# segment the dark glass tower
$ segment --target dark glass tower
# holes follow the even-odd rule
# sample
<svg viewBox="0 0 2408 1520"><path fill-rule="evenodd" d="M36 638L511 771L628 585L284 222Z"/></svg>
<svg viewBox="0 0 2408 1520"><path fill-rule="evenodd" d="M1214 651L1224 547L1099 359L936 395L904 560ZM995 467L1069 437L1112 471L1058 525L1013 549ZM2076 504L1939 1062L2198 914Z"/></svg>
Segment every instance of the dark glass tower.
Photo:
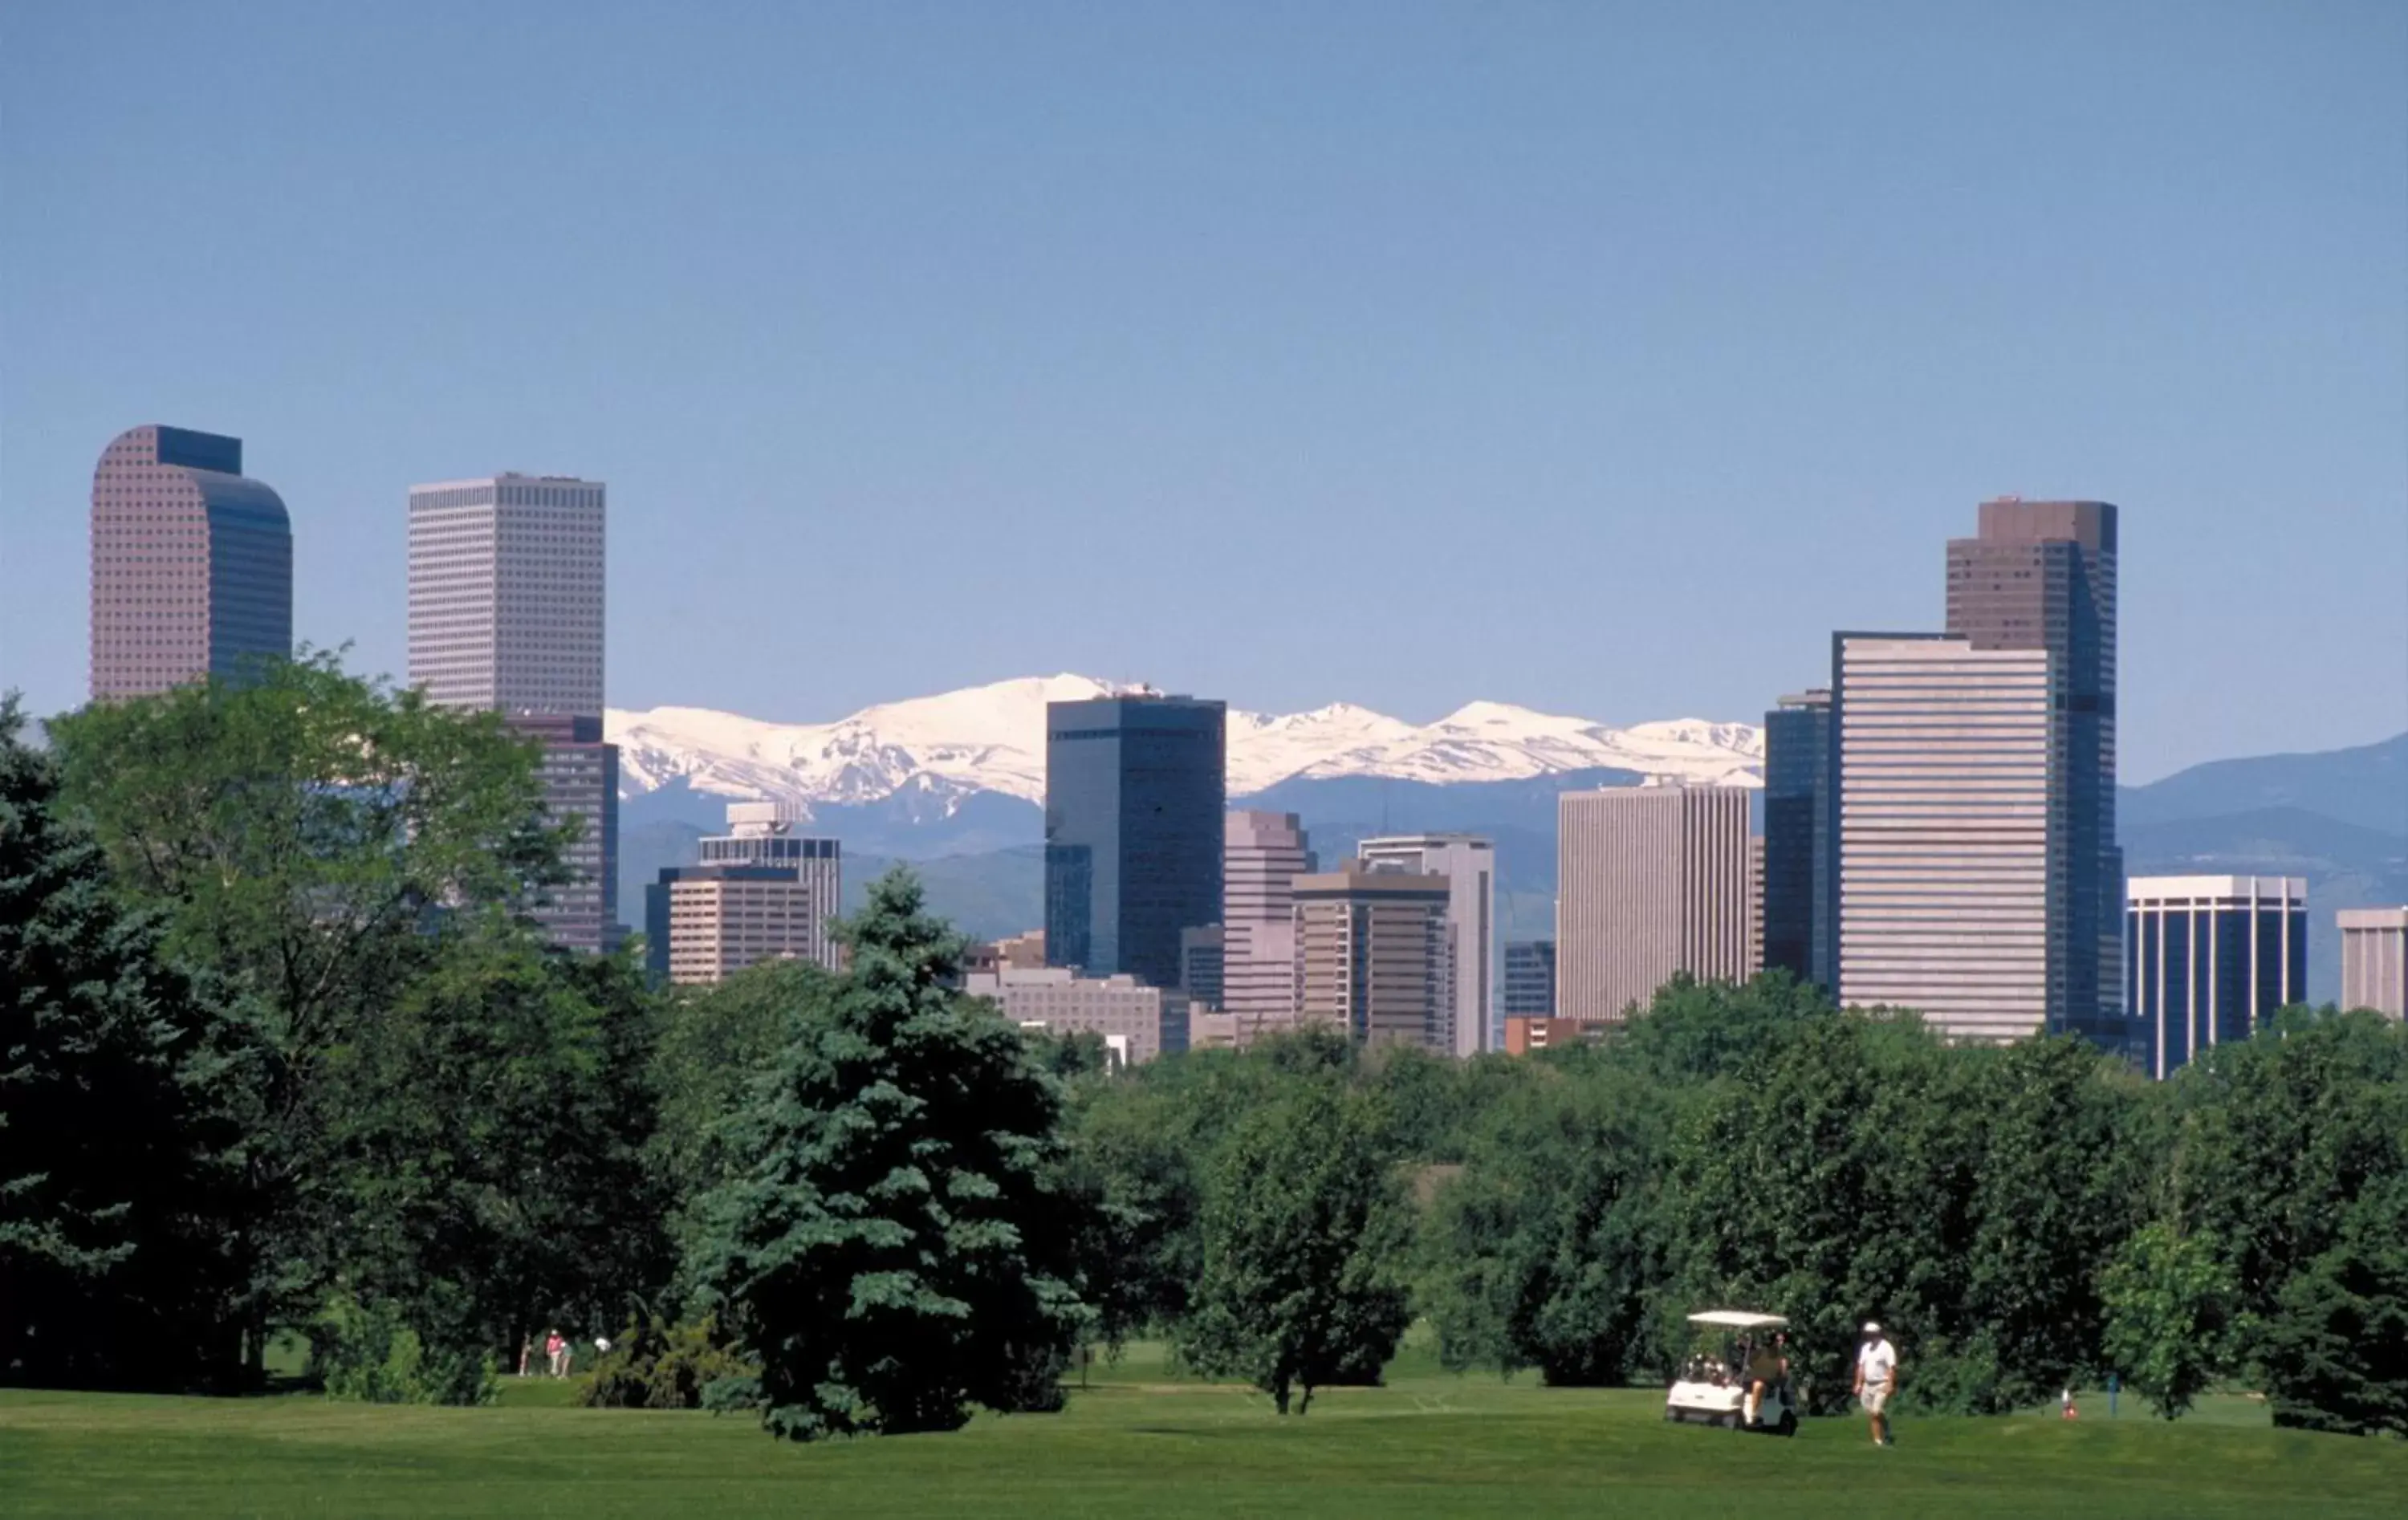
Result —
<svg viewBox="0 0 2408 1520"><path fill-rule="evenodd" d="M1980 503L1976 538L1950 540L1947 550L1947 630L1982 649L2045 650L2055 665L2056 704L2066 719L2060 729L2065 825L2051 876L2064 881L2066 937L2062 958L2066 1032L2080 1034L2118 1052L2127 1050L2130 1032L2123 1009L2123 868L2114 823L2117 508L2096 501L2028 502L2010 497Z"/></svg>
<svg viewBox="0 0 2408 1520"><path fill-rule="evenodd" d="M1763 903L1763 959L1765 969L1782 969L1828 990L1836 986L1836 880L1828 866L1829 841L1828 792L1831 710L1829 691L1818 689L1783 698L1765 720Z"/></svg>
<svg viewBox="0 0 2408 1520"><path fill-rule="evenodd" d="M1226 704L1146 693L1048 705L1045 887L1047 964L1101 976L1128 973L1160 988L1181 984L1182 931L1222 921Z"/></svg>

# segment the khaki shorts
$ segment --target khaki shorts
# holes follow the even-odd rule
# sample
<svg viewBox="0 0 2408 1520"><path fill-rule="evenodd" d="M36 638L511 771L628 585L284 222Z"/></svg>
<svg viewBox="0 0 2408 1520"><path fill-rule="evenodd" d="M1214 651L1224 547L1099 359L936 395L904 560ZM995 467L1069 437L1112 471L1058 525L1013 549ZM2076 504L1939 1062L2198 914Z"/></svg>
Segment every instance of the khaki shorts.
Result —
<svg viewBox="0 0 2408 1520"><path fill-rule="evenodd" d="M1883 1414L1888 1396L1888 1390L1885 1388L1874 1388L1869 1386L1860 1397L1860 1401L1868 1415L1876 1416Z"/></svg>

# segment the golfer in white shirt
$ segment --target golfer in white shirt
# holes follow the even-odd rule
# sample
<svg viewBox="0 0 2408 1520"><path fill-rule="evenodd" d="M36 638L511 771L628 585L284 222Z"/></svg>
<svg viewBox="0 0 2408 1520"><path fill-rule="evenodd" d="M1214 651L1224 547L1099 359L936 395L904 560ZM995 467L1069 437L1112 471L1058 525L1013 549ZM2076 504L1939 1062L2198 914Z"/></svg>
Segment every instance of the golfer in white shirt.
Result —
<svg viewBox="0 0 2408 1520"><path fill-rule="evenodd" d="M1854 1389L1869 1416L1872 1438L1877 1446L1892 1443L1885 1407L1896 1386L1898 1356L1894 1346L1885 1338L1878 1323L1869 1322L1863 1326L1865 1341L1858 1353Z"/></svg>

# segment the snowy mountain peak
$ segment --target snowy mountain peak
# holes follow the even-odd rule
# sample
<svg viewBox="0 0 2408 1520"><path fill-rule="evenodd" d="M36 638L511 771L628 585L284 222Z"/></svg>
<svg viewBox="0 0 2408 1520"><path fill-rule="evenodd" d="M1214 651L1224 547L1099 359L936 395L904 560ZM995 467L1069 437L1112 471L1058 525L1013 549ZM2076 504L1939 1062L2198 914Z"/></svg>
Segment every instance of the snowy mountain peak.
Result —
<svg viewBox="0 0 2408 1520"><path fill-rule="evenodd" d="M871 707L830 724L781 724L704 709L675 707L607 712L606 734L621 748L622 796L641 796L681 778L695 790L737 798L848 804L882 800L905 790L947 810L979 791L1042 801L1046 703L1110 695L1129 687L1067 673L1009 681ZM1678 719L1621 727L1477 700L1432 724L1419 726L1353 704L1340 703L1296 714L1228 713L1227 762L1229 796L1247 796L1290 778L1388 777L1438 783L1520 779L1554 772L1609 767L1702 781L1757 785L1762 750L1761 731L1749 724Z"/></svg>

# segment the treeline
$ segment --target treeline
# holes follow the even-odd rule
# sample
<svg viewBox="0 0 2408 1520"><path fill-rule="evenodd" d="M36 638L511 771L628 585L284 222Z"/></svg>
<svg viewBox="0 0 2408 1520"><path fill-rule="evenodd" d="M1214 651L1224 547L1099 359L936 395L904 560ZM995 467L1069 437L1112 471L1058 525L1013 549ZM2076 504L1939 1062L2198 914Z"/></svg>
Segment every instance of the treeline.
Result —
<svg viewBox="0 0 2408 1520"><path fill-rule="evenodd" d="M1215 1198L1244 1177L1242 1126L1296 1088L1351 1093L1398 1187L1412 1241L1400 1272L1450 1366L1532 1373L1553 1384L1661 1383L1689 1350L1686 1313L1737 1306L1786 1314L1807 1407L1832 1412L1847 1399L1858 1326L1877 1318L1902 1345L1905 1407L1970 1413L2027 1408L2113 1373L2171 1417L2221 1379L2264 1391L2278 1423L2342 1431L2408 1428L2408 1033L2373 1014L2289 1010L2252 1043L2219 1048L2169 1083L2150 1083L2073 1040L2033 1040L2004 1048L1947 1046L1908 1015L1840 1013L1809 989L1773 975L1739 988L1675 982L1622 1033L1597 1045L1461 1063L1303 1035L1250 1054L1205 1053L1074 1085L1071 1149L1136 1228L1120 1255L1144 1273L1118 1289L1119 1326L1182 1323L1211 1285Z"/></svg>
<svg viewBox="0 0 2408 1520"><path fill-rule="evenodd" d="M1778 976L1739 989L1676 983L1612 1040L1523 1059L1358 1050L1326 1030L1109 1072L1096 1041L1032 1040L953 989L964 946L897 874L845 926L851 972L765 966L710 990L648 988L634 960L551 952L525 914L559 873L563 834L543 825L533 752L493 719L431 710L319 658L62 719L41 751L0 710L0 1382L225 1391L260 1385L274 1336L303 1332L316 1379L346 1397L473 1402L551 1326L619 1342L586 1389L594 1402L747 1408L784 1436L952 1427L973 1408L1053 1409L1076 1349L1159 1335L1195 1369L1254 1381L1287 1410L1326 1386L1377 1381L1409 1323L1427 1318L1449 1364L1568 1384L1657 1383L1687 1351L1685 1313L1727 1305L1787 1313L1808 1407L1841 1405L1857 1324L1878 1317L1902 1346L1906 1404L1965 1412L2021 1408L2112 1372L2171 1415L2221 1378L2264 1389L2283 1424L2408 1432L2408 1034L2372 1016L2288 1011L2260 1037L2155 1085L2069 1041L1950 1048L1904 1015L1844 1014Z"/></svg>

